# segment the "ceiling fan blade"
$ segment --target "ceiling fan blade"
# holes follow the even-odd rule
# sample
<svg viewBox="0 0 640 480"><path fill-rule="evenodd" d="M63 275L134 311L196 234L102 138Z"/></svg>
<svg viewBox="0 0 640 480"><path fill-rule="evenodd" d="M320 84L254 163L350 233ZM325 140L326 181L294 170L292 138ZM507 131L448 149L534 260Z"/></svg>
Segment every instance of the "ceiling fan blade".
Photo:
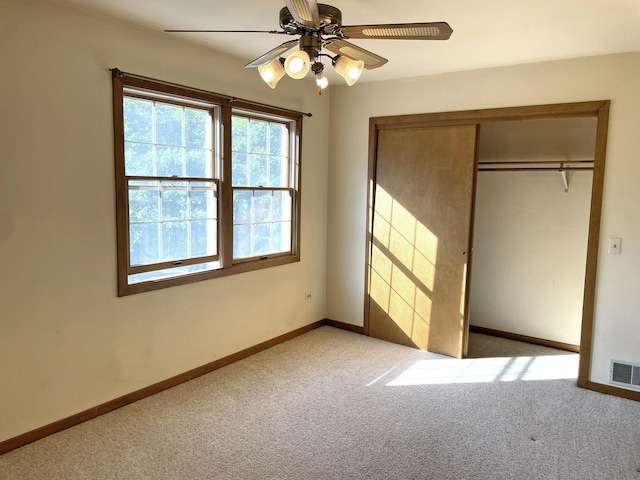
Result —
<svg viewBox="0 0 640 480"><path fill-rule="evenodd" d="M318 5L316 0L284 0L284 2L289 11L297 23L315 29L320 27L320 23Z"/></svg>
<svg viewBox="0 0 640 480"><path fill-rule="evenodd" d="M188 29L167 29L163 32L172 33L256 33L279 34L288 34L284 31L277 31L273 30L269 31L249 30L210 30Z"/></svg>
<svg viewBox="0 0 640 480"><path fill-rule="evenodd" d="M290 40L276 47L269 51L247 64L244 68L255 68L266 64L270 62L292 48L298 44L298 40Z"/></svg>
<svg viewBox="0 0 640 480"><path fill-rule="evenodd" d="M325 43L325 48L335 54L345 56L355 60L364 60L364 68L368 69L372 69L380 67L387 63L388 60L380 56L353 44L345 40L339 39L330 39Z"/></svg>
<svg viewBox="0 0 640 480"><path fill-rule="evenodd" d="M339 29L345 37L351 39L404 39L427 40L447 40L451 35L453 31L449 25L445 22L430 22L426 23L413 23L391 24L343 26Z"/></svg>

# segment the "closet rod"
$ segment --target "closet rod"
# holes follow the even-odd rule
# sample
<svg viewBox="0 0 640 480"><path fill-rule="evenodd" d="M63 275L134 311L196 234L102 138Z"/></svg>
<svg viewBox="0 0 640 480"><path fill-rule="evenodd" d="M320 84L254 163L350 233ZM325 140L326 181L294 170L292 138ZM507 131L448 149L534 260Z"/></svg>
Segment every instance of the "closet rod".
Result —
<svg viewBox="0 0 640 480"><path fill-rule="evenodd" d="M564 170L569 171L592 171L593 167L534 167L506 167L502 168L484 167L479 166L478 171L560 171Z"/></svg>
<svg viewBox="0 0 640 480"><path fill-rule="evenodd" d="M552 171L593 170L594 161L590 160L575 160L559 161L544 160L535 162L519 161L478 162L478 171ZM556 165L555 167L547 166L549 165Z"/></svg>
<svg viewBox="0 0 640 480"><path fill-rule="evenodd" d="M580 170L587 171L594 171L594 162L589 160L569 160L565 161L539 161L535 162L517 161L495 162L478 162L478 171L556 171L561 173L563 184L564 192L568 194L569 188L569 178L567 172ZM553 167L549 164L558 165ZM580 166L589 164L591 166Z"/></svg>
<svg viewBox="0 0 640 480"><path fill-rule="evenodd" d="M497 161L493 162L489 161L485 161L479 162L479 165L487 164L488 165L506 165L515 164L519 165L524 164L576 164L593 163L593 160L569 160L563 161L543 160L538 161Z"/></svg>

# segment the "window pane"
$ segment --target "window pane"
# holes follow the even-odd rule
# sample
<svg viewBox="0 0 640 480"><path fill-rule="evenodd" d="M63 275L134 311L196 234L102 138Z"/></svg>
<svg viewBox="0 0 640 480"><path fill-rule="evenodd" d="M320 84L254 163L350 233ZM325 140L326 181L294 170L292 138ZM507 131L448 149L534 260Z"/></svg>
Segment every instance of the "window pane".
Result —
<svg viewBox="0 0 640 480"><path fill-rule="evenodd" d="M170 222L162 224L163 258L164 261L169 261L187 258L189 254L188 222L184 221L179 222Z"/></svg>
<svg viewBox="0 0 640 480"><path fill-rule="evenodd" d="M249 120L247 118L234 116L232 119L232 150L239 152L247 152L248 150L247 137Z"/></svg>
<svg viewBox="0 0 640 480"><path fill-rule="evenodd" d="M156 102L156 143L164 145L168 145L183 146L182 136L183 114L183 107Z"/></svg>
<svg viewBox="0 0 640 480"><path fill-rule="evenodd" d="M159 209L159 190L145 190L129 189L129 217L131 223L150 222L157 222L160 220Z"/></svg>
<svg viewBox="0 0 640 480"><path fill-rule="evenodd" d="M124 103L125 109L124 127L125 131L125 176L181 176L212 178L214 173L212 154L213 144L212 115L210 111L130 97L125 97Z"/></svg>
<svg viewBox="0 0 640 480"><path fill-rule="evenodd" d="M272 191L256 191L253 198L254 202L254 223L260 223L267 222L271 221L272 201Z"/></svg>
<svg viewBox="0 0 640 480"><path fill-rule="evenodd" d="M212 270L220 268L219 262L215 261L189 265L183 265L176 267L129 275L128 280L130 284L134 284L149 281L176 277L188 274Z"/></svg>
<svg viewBox="0 0 640 480"><path fill-rule="evenodd" d="M268 143L267 135L268 129L268 122L252 119L249 125L250 131L249 135L250 139L249 151L253 153L268 153L267 147Z"/></svg>
<svg viewBox="0 0 640 480"><path fill-rule="evenodd" d="M213 219L217 218L217 203L213 190L191 190L190 194L191 204L191 218L194 219L207 219L205 218Z"/></svg>
<svg viewBox="0 0 640 480"><path fill-rule="evenodd" d="M209 140L210 134L209 127L211 123L210 113L206 111L189 108L185 108L185 145L188 147L207 148L211 142Z"/></svg>
<svg viewBox="0 0 640 480"><path fill-rule="evenodd" d="M153 144L142 144L125 142L125 175L132 176L154 176L153 149Z"/></svg>
<svg viewBox="0 0 640 480"><path fill-rule="evenodd" d="M157 162L157 176L183 176L183 149L179 147L171 147L159 146L156 148Z"/></svg>
<svg viewBox="0 0 640 480"><path fill-rule="evenodd" d="M262 120L233 117L232 146L232 181L234 186L277 187L286 187L290 186L289 151L289 127L285 124Z"/></svg>
<svg viewBox="0 0 640 480"><path fill-rule="evenodd" d="M159 181L129 180L129 210L131 253L131 266L186 259L199 256L211 256L217 254L218 235L216 185L212 182L196 182L169 180Z"/></svg>
<svg viewBox="0 0 640 480"><path fill-rule="evenodd" d="M280 230L280 236L278 244L274 244L274 251L279 252L283 252L290 251L292 247L291 240L291 230L292 222L283 222L278 224L277 224Z"/></svg>
<svg viewBox="0 0 640 480"><path fill-rule="evenodd" d="M285 125L277 123L270 123L269 152L271 155L288 156L288 130Z"/></svg>
<svg viewBox="0 0 640 480"><path fill-rule="evenodd" d="M246 153L233 152L232 157L232 181L234 186L249 186L248 175L248 157Z"/></svg>
<svg viewBox="0 0 640 480"><path fill-rule="evenodd" d="M267 179L268 157L264 155L250 155L250 159L249 186L268 186Z"/></svg>
<svg viewBox="0 0 640 480"><path fill-rule="evenodd" d="M287 167L288 159L284 157L279 157L275 156L270 158L269 179L268 186L277 187L288 187L289 182L287 176L288 178L288 171Z"/></svg>
<svg viewBox="0 0 640 480"><path fill-rule="evenodd" d="M253 192L244 190L233 191L233 224L243 224L250 223L252 218L252 200Z"/></svg>
<svg viewBox="0 0 640 480"><path fill-rule="evenodd" d="M249 191L245 190L235 190L234 195L234 258L239 259L284 252L291 251L292 199L290 191L258 190Z"/></svg>
<svg viewBox="0 0 640 480"><path fill-rule="evenodd" d="M237 259L240 258L247 258L252 256L251 239L252 241L251 232L252 228L251 225L234 225L233 230L234 241L233 250L233 257Z"/></svg>
<svg viewBox="0 0 640 480"><path fill-rule="evenodd" d="M136 98L125 97L123 105L124 111L124 137L125 141L153 143L153 102L148 100L144 100Z"/></svg>
<svg viewBox="0 0 640 480"><path fill-rule="evenodd" d="M291 212L292 202L291 193L288 191L274 191L273 218L274 221L291 221Z"/></svg>
<svg viewBox="0 0 640 480"><path fill-rule="evenodd" d="M186 177L211 177L212 175L209 166L211 165L209 151L202 149L186 149Z"/></svg>
<svg viewBox="0 0 640 480"><path fill-rule="evenodd" d="M132 266L156 263L160 261L159 225L156 222L152 224L130 224L130 263Z"/></svg>
<svg viewBox="0 0 640 480"><path fill-rule="evenodd" d="M162 221L181 220L188 220L188 190L176 190L168 189L165 187L162 192Z"/></svg>
<svg viewBox="0 0 640 480"><path fill-rule="evenodd" d="M254 255L262 255L266 254L271 253L270 243L271 239L270 230L270 224L258 224L254 226L253 235L254 251Z"/></svg>
<svg viewBox="0 0 640 480"><path fill-rule="evenodd" d="M277 223L273 224L272 235L272 246L273 252L285 252L291 249L291 222L284 222L282 223Z"/></svg>
<svg viewBox="0 0 640 480"><path fill-rule="evenodd" d="M217 222L214 220L193 220L191 223L191 257L215 255L217 252Z"/></svg>

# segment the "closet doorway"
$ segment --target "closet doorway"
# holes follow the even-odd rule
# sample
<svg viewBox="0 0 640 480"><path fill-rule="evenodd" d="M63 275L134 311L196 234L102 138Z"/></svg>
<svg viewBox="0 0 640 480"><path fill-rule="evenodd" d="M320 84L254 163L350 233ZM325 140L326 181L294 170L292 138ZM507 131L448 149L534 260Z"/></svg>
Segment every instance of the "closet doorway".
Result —
<svg viewBox="0 0 640 480"><path fill-rule="evenodd" d="M573 118L595 118L596 128L588 231L586 243L586 262L583 288L578 386L588 387L598 246L608 119L609 100L577 103L535 106L370 118L369 185L367 220L367 253L365 275L365 308L364 333L386 340L418 346L417 339L425 342L425 349L458 357L465 356L468 349L470 293L472 289L473 244L478 148L483 126L494 123ZM413 227L398 222L413 218L421 198L411 195L411 203L396 202L385 188L397 176L395 170L403 167L403 162L395 163L393 150L380 157L379 152L387 149L386 140L397 138L396 134L388 135L381 132L428 130L430 134L437 135L437 129L460 126L475 128L477 133L472 172L452 176L442 188L454 191L472 175L465 207L470 219L468 230L458 232L454 243L462 246L454 263L440 255L438 234L426 216L424 222L414 222ZM441 311L437 284L429 283L431 279L458 267L460 257L464 258L460 284L446 296L454 296L459 308L455 315L430 316L434 312ZM418 171L421 164L434 168L432 161L413 161L407 179L430 173ZM432 340L436 331L439 338L455 339L442 350L438 341L432 349ZM390 338L384 333L395 329L401 329L406 342L397 342L397 338ZM438 164L437 168L450 168L456 160L454 155ZM383 211L390 202L404 213L398 218L393 211ZM449 205L442 204L441 209L456 219ZM425 245L437 246L429 258ZM403 147L401 142L394 144L399 156ZM433 237L426 243L420 231ZM420 260L423 268L416 268L416 259ZM427 152L413 152L417 158ZM401 241L392 242L392 234ZM433 197L425 196L428 202L434 201Z"/></svg>
<svg viewBox="0 0 640 480"><path fill-rule="evenodd" d="M470 294L470 331L526 341L576 352L579 351L589 219L597 123L596 117L585 117L488 123L481 126L478 159L473 247L474 257Z"/></svg>

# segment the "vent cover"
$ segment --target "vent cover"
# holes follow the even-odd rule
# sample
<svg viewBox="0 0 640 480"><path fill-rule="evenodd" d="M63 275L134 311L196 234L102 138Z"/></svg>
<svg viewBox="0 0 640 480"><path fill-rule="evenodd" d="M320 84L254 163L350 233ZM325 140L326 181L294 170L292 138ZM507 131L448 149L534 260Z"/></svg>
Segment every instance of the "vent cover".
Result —
<svg viewBox="0 0 640 480"><path fill-rule="evenodd" d="M629 388L640 389L640 365L616 360L611 360L610 377L610 383L612 384L624 386Z"/></svg>

